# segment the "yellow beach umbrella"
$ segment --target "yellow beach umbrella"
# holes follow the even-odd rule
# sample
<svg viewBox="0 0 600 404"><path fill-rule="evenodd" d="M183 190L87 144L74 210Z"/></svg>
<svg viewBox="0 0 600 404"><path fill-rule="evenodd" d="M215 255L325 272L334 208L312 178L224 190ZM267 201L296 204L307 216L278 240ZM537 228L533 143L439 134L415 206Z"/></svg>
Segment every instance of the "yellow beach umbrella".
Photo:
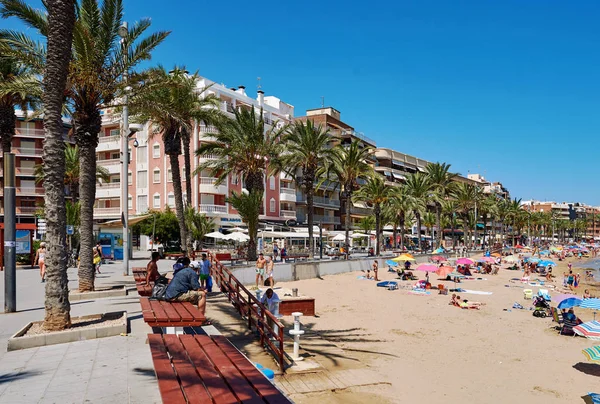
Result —
<svg viewBox="0 0 600 404"><path fill-rule="evenodd" d="M415 261L415 259L412 255L408 253L406 253L399 255L399 256L392 259L392 260L396 262L405 261Z"/></svg>

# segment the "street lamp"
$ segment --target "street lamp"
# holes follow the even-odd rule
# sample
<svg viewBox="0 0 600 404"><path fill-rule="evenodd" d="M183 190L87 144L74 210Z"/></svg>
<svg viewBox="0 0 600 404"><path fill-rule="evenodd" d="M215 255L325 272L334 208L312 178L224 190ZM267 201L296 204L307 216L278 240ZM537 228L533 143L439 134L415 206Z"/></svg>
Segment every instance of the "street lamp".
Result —
<svg viewBox="0 0 600 404"><path fill-rule="evenodd" d="M129 160L128 145L129 141L128 92L129 87L127 86L128 76L127 68L122 73L122 80L126 87L123 97L123 117L121 139L121 217L123 228L123 236L122 234L123 248L124 275L129 275L129 262L128 211L129 207L128 200L128 168ZM127 46L126 39L128 35L128 23L124 21L118 29L118 34L121 38L121 45L123 64L127 67Z"/></svg>

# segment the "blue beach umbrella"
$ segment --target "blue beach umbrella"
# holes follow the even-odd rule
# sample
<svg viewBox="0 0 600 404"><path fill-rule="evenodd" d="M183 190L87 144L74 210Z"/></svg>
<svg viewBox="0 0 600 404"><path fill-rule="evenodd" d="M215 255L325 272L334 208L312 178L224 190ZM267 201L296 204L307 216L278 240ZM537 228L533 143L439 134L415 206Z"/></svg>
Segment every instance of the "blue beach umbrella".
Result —
<svg viewBox="0 0 600 404"><path fill-rule="evenodd" d="M553 261L549 260L543 260L539 262L538 261L538 266L546 267L547 266L552 265L550 266L554 266L558 265Z"/></svg>
<svg viewBox="0 0 600 404"><path fill-rule="evenodd" d="M574 298L568 298L561 301L558 305L558 309L567 309L578 306L582 303L581 299L576 298L572 297Z"/></svg>
<svg viewBox="0 0 600 404"><path fill-rule="evenodd" d="M600 310L600 299L596 298L591 298L589 299L584 299L580 305L581 308L585 308L594 310L594 320L596 316L597 315L595 311Z"/></svg>
<svg viewBox="0 0 600 404"><path fill-rule="evenodd" d="M394 267L398 266L398 263L394 261L390 260L388 260L387 259L386 264L392 267Z"/></svg>
<svg viewBox="0 0 600 404"><path fill-rule="evenodd" d="M549 250L546 250L542 251L538 254L543 255L549 255L550 253L550 251Z"/></svg>

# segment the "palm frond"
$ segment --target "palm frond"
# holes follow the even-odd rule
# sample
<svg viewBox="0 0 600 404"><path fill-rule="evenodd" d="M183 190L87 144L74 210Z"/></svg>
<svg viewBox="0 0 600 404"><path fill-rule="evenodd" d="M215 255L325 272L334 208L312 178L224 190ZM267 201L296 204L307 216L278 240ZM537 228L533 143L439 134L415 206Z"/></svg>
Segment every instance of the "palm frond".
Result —
<svg viewBox="0 0 600 404"><path fill-rule="evenodd" d="M16 17L22 21L28 27L36 29L42 36L46 36L48 31L48 23L46 14L41 10L36 9L28 5L25 1L19 0L0 0L0 16L4 18Z"/></svg>

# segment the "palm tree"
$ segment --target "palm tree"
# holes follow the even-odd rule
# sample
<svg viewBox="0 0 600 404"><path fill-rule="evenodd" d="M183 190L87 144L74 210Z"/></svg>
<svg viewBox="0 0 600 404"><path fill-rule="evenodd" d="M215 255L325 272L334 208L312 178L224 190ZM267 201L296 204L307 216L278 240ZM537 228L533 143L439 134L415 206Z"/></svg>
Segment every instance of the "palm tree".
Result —
<svg viewBox="0 0 600 404"><path fill-rule="evenodd" d="M436 226L437 230L435 248L439 248L441 245L443 233L441 230L441 225L442 203L450 197L452 196L456 187L455 177L456 178L458 174L450 173L450 164L442 163L428 163L425 169L425 173L431 186L432 190L433 202L435 206L436 220Z"/></svg>
<svg viewBox="0 0 600 404"><path fill-rule="evenodd" d="M78 146L67 146L65 149L65 173L64 184L68 191L66 195L70 195L73 202L74 203L78 202L79 192L80 173L79 154L79 150ZM105 167L97 166L96 169L96 180L106 183L110 181L110 173ZM35 173L36 183L42 184L44 180L44 175L43 164L35 166L34 175Z"/></svg>
<svg viewBox="0 0 600 404"><path fill-rule="evenodd" d="M437 219L435 214L431 212L427 211L423 214L422 222L426 229L428 233L432 238L433 241L433 227L437 225ZM440 226L441 224L441 219L440 221Z"/></svg>
<svg viewBox="0 0 600 404"><path fill-rule="evenodd" d="M205 235L212 231L215 226L213 219L197 212L195 210L192 206L187 206L185 210L185 215L186 223L192 242L199 242L200 246L200 249L202 249L202 241Z"/></svg>
<svg viewBox="0 0 600 404"><path fill-rule="evenodd" d="M331 164L328 168L327 179L332 173L340 184L342 190L341 195L345 205L345 247L347 251L349 247L349 232L351 225L351 215L352 197L355 191L359 188L357 180L368 178L372 173L372 168L368 165L367 160L371 152L371 149L362 145L359 141L353 140L350 144L345 146L339 145L334 148L335 152L332 158Z"/></svg>
<svg viewBox="0 0 600 404"><path fill-rule="evenodd" d="M65 93L73 107L74 133L77 144L80 149L80 173L81 227L80 231L81 245L79 276L79 290L82 292L94 290L94 281L93 248L94 244L93 227L93 206L95 202L96 182L96 150L102 123L101 110L114 103L116 98L122 94L127 83L122 80L122 76L141 62L150 59L151 52L168 36L169 32L159 32L142 39L141 37L151 24L149 19L142 20L134 25L127 33L126 37L120 42L118 32L123 16L123 7L122 0L104 0L100 6L97 0L82 1L75 4L77 18L75 22L68 82ZM47 21L41 12L36 12L37 18L32 18L32 9L23 2L5 0L4 5L5 12L17 17L36 30L43 36L47 33ZM36 50L34 55L27 51L33 41L25 35L12 39L18 43L12 46L23 51L18 60L28 60L35 56L34 66L43 65L44 52Z"/></svg>
<svg viewBox="0 0 600 404"><path fill-rule="evenodd" d="M404 246L404 237L406 226L407 215L410 210L410 201L406 193L406 189L403 185L396 187L392 187L390 192L391 192L390 200L388 206L391 211L393 229L394 247L396 247L397 233L398 227L400 230L400 248L403 252Z"/></svg>
<svg viewBox="0 0 600 404"><path fill-rule="evenodd" d="M281 164L278 160L282 152L281 139L286 127L276 127L266 131L262 108L258 113L254 108L248 109L240 108L234 112L235 116L233 120L225 119L216 123L218 133L213 135L216 141L202 144L196 152L197 155L212 154L217 157L204 163L197 168L195 173L199 173L203 170L208 170L210 176L216 177L216 185L223 183L232 173L243 178L244 187L250 194L259 193L262 201L264 190L264 178L279 173ZM256 242L258 226L255 226L252 231L249 227L248 260L256 260ZM259 209L252 221L258 221Z"/></svg>
<svg viewBox="0 0 600 404"><path fill-rule="evenodd" d="M257 247L256 244L259 219L259 214L263 201L263 193L255 190L248 193L242 192L240 195L233 191L231 196L227 198L227 202L236 209L242 220L248 227L248 234L250 238L248 241L248 254L254 253L253 258L248 257L249 260L255 260Z"/></svg>
<svg viewBox="0 0 600 404"><path fill-rule="evenodd" d="M67 268L66 237L66 214L64 190L64 152L62 110L70 60L75 11L73 0L46 0L47 18L46 23L47 51L46 66L43 80L44 90L42 98L44 106L44 122L45 134L43 156L45 170L48 174L44 183L45 195L45 205L48 216L46 220L46 238L48 246L46 258L46 270L45 313L44 328L51 331L61 330L71 326ZM41 13L34 12L33 15L42 17Z"/></svg>
<svg viewBox="0 0 600 404"><path fill-rule="evenodd" d="M427 202L429 201L432 187L426 175L422 173L418 172L412 174L407 177L405 185L407 197L413 213L415 217L417 226L418 247L422 252L421 224L422 214L427 210Z"/></svg>
<svg viewBox="0 0 600 404"><path fill-rule="evenodd" d="M370 216L366 216L361 218L358 223L358 227L362 232L368 236L367 239L367 244L368 246L371 235L371 231L375 228L375 219L371 214Z"/></svg>
<svg viewBox="0 0 600 404"><path fill-rule="evenodd" d="M498 200L495 194L487 194L480 202L478 205L478 214L482 217L484 228L484 233L483 235L482 244L485 245L486 239L487 225L488 219L495 216L497 211L497 206Z"/></svg>
<svg viewBox="0 0 600 404"><path fill-rule="evenodd" d="M443 215L447 218L451 229L452 237L452 247L454 251L456 247L456 238L455 234L457 227L457 211L458 205L455 199L448 199L442 203L442 211Z"/></svg>
<svg viewBox="0 0 600 404"><path fill-rule="evenodd" d="M299 184L306 195L308 224L309 243L309 257L313 259L314 253L313 231L314 219L314 203L313 199L315 191L315 182L319 182L322 178L326 170L325 166L332 158L335 152L330 143L331 138L327 130L320 126L315 126L313 122L309 120L305 122L301 121L296 122L283 137L283 142L285 149L285 153L281 159L282 169L293 176L299 169L303 173Z"/></svg>
<svg viewBox="0 0 600 404"><path fill-rule="evenodd" d="M368 179L365 185L362 186L354 195L353 200L357 202L363 202L373 207L375 222L376 244L375 253L379 257L380 251L382 224L381 226L382 206L386 204L390 198L391 192L391 188L386 185L383 176L373 173Z"/></svg>
<svg viewBox="0 0 600 404"><path fill-rule="evenodd" d="M2 56L2 52L0 49L0 141L3 152L10 152L13 138L15 134L16 115L15 111L15 107L19 107L26 115L28 110L37 108L39 104L39 98L41 94L41 84L38 78L29 67L16 61L12 58Z"/></svg>
<svg viewBox="0 0 600 404"><path fill-rule="evenodd" d="M471 226L468 224L471 220L470 216L474 209L479 196L478 189L475 185L467 183L459 183L456 190L455 197L457 205L457 212L459 212L463 222L463 227L465 246L469 243L466 241L471 239Z"/></svg>

